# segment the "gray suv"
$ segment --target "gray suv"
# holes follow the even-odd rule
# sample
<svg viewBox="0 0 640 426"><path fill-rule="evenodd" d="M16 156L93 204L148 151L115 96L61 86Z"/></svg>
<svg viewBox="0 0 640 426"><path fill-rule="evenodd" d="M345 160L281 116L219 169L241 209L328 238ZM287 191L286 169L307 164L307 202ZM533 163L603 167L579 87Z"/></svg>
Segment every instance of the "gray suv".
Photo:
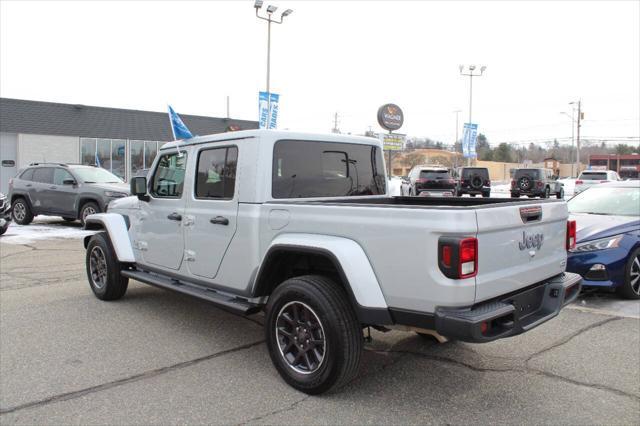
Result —
<svg viewBox="0 0 640 426"><path fill-rule="evenodd" d="M9 193L8 197L11 202L13 218L17 224L26 225L30 223L35 215L48 215L61 216L67 221L81 220L83 225L87 215L105 211L110 201L129 195L129 187L121 179L104 169L92 166L50 163L32 163L15 177L9 181Z"/></svg>

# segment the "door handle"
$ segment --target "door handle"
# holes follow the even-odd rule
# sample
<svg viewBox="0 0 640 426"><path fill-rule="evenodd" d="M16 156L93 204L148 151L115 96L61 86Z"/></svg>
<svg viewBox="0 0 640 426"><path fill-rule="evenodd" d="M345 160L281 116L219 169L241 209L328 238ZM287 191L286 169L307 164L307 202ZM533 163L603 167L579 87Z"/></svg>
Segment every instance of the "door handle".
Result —
<svg viewBox="0 0 640 426"><path fill-rule="evenodd" d="M176 212L174 212L170 214L166 217L170 220L178 221L182 221L182 215L181 215Z"/></svg>
<svg viewBox="0 0 640 426"><path fill-rule="evenodd" d="M221 216L217 216L214 218L210 219L210 223L215 224L223 225L227 225L229 224L229 220L226 218Z"/></svg>

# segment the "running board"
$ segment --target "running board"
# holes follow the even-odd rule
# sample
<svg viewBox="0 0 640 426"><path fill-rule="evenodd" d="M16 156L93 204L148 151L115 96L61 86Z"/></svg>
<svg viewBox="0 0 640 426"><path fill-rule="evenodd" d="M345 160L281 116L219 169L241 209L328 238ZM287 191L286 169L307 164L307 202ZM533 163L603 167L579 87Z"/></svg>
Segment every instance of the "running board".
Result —
<svg viewBox="0 0 640 426"><path fill-rule="evenodd" d="M218 307L233 313L243 315L248 315L256 312L260 310L260 306L239 298L225 294L209 288L179 280L168 278L158 274L137 270L122 270L121 275L153 286L174 291L207 301L212 303Z"/></svg>

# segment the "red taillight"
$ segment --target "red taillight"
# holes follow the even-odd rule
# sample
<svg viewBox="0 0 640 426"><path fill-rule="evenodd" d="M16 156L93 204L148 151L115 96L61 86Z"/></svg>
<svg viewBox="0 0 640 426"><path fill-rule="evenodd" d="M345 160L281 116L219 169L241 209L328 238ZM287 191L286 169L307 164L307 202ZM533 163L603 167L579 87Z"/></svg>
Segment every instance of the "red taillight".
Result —
<svg viewBox="0 0 640 426"><path fill-rule="evenodd" d="M441 255L442 257L442 261L444 265L447 269L451 267L451 247L449 246L443 246Z"/></svg>
<svg viewBox="0 0 640 426"><path fill-rule="evenodd" d="M514 180L511 181L511 186L514 187L516 186L516 181Z"/></svg>
<svg viewBox="0 0 640 426"><path fill-rule="evenodd" d="M542 187L543 186L543 182L542 181L538 181L537 184L538 187Z"/></svg>
<svg viewBox="0 0 640 426"><path fill-rule="evenodd" d="M485 183L486 186L490 186L491 185L491 181L489 180L488 179Z"/></svg>
<svg viewBox="0 0 640 426"><path fill-rule="evenodd" d="M466 238L458 237L441 237L438 242L439 246L438 259L439 266L444 275L452 279L457 279L470 278L477 275L478 257L478 243L476 238L470 237Z"/></svg>
<svg viewBox="0 0 640 426"><path fill-rule="evenodd" d="M576 185L583 184L583 181L581 180L576 180L575 183Z"/></svg>
<svg viewBox="0 0 640 426"><path fill-rule="evenodd" d="M461 241L460 244L458 268L460 278L468 278L476 275L477 269L477 238L468 238Z"/></svg>
<svg viewBox="0 0 640 426"><path fill-rule="evenodd" d="M569 250L575 248L576 244L576 221L572 220L571 220L567 222L566 243L566 249Z"/></svg>

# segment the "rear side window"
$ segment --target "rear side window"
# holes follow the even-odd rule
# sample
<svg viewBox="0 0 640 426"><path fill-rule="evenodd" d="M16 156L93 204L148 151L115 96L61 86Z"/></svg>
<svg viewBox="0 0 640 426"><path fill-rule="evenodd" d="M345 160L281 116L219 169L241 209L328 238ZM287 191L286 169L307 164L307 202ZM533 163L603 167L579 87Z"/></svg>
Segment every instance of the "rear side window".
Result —
<svg viewBox="0 0 640 426"><path fill-rule="evenodd" d="M160 198L178 198L182 197L185 176L185 172L187 157L186 153L173 153L162 155L158 161L153 177L151 192L153 196Z"/></svg>
<svg viewBox="0 0 640 426"><path fill-rule="evenodd" d="M33 177L34 169L27 169L20 175L20 179L30 181L34 180L33 179Z"/></svg>
<svg viewBox="0 0 640 426"><path fill-rule="evenodd" d="M580 177L579 179L584 180L607 180L607 173L605 172L600 172L602 173L596 172L588 172L590 173L583 172Z"/></svg>
<svg viewBox="0 0 640 426"><path fill-rule="evenodd" d="M200 152L198 160L196 186L195 185L196 198L230 199L234 196L237 165L238 151L237 147L226 147L222 148L208 149Z"/></svg>
<svg viewBox="0 0 640 426"><path fill-rule="evenodd" d="M386 193L382 155L378 147L369 145L312 141L283 140L276 142L274 147L272 180L272 197L277 198L301 198L377 195Z"/></svg>
<svg viewBox="0 0 640 426"><path fill-rule="evenodd" d="M420 173L419 178L422 179L433 179L431 180L440 179L448 179L450 178L450 174L448 170L422 170Z"/></svg>
<svg viewBox="0 0 640 426"><path fill-rule="evenodd" d="M45 183L49 184L53 183L53 168L45 167L43 168L35 168L33 176L33 181L41 183Z"/></svg>

